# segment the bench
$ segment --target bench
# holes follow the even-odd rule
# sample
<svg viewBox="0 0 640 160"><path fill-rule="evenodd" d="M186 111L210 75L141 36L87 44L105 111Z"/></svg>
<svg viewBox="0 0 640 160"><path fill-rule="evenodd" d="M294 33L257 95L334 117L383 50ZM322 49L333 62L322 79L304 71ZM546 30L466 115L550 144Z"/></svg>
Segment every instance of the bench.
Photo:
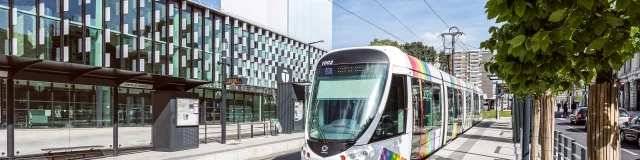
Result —
<svg viewBox="0 0 640 160"><path fill-rule="evenodd" d="M254 136L254 125L262 125L263 127L263 132L264 136L267 136L266 132L267 128L267 126L268 122L249 122L245 123L236 123L237 127L237 136L238 140L241 140L241 126L244 125L250 125L250 137L253 138Z"/></svg>
<svg viewBox="0 0 640 160"><path fill-rule="evenodd" d="M90 146L85 146L69 147L53 148L49 148L41 149L41 150L49 153L56 152L76 151L80 151L85 150L91 151L95 149L105 148L101 145L92 145Z"/></svg>

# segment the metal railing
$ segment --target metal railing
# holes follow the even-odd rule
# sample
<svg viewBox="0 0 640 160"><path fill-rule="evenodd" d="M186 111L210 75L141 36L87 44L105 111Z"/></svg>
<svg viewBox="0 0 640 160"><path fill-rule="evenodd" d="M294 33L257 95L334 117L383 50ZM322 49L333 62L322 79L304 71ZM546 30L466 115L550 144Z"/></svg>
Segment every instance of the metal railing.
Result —
<svg viewBox="0 0 640 160"><path fill-rule="evenodd" d="M564 135L561 131L554 130L554 151L553 149L554 155L554 159L559 160L587 160L587 148L577 143L574 139Z"/></svg>

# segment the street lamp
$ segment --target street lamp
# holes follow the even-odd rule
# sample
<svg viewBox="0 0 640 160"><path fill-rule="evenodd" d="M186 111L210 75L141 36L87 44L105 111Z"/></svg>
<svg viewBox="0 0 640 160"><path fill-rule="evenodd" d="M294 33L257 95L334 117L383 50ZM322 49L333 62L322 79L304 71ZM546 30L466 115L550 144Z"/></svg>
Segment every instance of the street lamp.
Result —
<svg viewBox="0 0 640 160"><path fill-rule="evenodd" d="M317 41L308 43L308 45L314 44L317 43L323 43L324 41L325 40L321 40Z"/></svg>
<svg viewBox="0 0 640 160"><path fill-rule="evenodd" d="M226 109L227 105L226 94L226 72L227 66L231 65L226 56L227 52L227 41L228 40L224 39L222 45L222 51L225 56L221 57L221 61L217 62L217 64L222 66L222 70L221 74L222 80L221 99L221 112L220 110L221 118L221 142L222 144L226 144Z"/></svg>

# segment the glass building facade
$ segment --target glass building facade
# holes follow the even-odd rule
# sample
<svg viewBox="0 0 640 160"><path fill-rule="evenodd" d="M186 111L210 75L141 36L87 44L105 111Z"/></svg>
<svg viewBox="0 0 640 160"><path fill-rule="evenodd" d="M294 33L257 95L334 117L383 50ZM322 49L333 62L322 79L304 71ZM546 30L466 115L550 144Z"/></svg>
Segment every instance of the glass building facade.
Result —
<svg viewBox="0 0 640 160"><path fill-rule="evenodd" d="M221 78L246 78L249 84L240 86L227 86L227 123L264 121L275 117L276 109L275 97L277 67L291 68L294 81L310 81L314 78L310 67L326 52L272 31L259 25L245 22L239 18L227 15L197 2L178 0L0 0L0 54L41 60L119 69L142 73L208 81L213 82L187 91L199 94L201 106L201 128L220 124ZM118 116L119 148L151 146L152 90L146 89L121 87L114 91L112 87L38 81L16 80L14 82L15 102L15 151L20 151L18 155L41 154L41 149L94 145L111 146L113 138L111 117ZM7 79L0 79L0 105L2 128L7 126ZM226 56L232 64L222 76L222 67L218 63ZM0 152L7 152L7 142L0 139ZM118 105L117 113L112 113L110 107ZM118 104L112 104L113 95L117 95ZM6 137L6 130L0 130L0 137ZM204 133L215 138L220 133Z"/></svg>

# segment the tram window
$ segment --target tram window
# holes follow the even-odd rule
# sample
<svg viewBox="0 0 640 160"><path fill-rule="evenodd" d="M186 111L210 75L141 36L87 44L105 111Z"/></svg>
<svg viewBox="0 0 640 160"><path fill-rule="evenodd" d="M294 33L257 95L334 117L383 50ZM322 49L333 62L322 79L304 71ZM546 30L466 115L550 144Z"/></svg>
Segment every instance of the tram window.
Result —
<svg viewBox="0 0 640 160"><path fill-rule="evenodd" d="M433 129L434 128L433 117L433 113L432 94L431 87L432 89L432 84L426 81L422 81L422 106L421 110L422 124L423 132L427 132Z"/></svg>
<svg viewBox="0 0 640 160"><path fill-rule="evenodd" d="M393 75L392 78L387 100L385 107L377 127L373 136L371 140L374 141L383 139L399 135L405 133L406 116L405 109L406 105L405 86L406 88L405 82L406 80L404 76L400 75Z"/></svg>
<svg viewBox="0 0 640 160"><path fill-rule="evenodd" d="M443 109L442 108L441 98L440 91L441 93L441 88L439 84L434 84L432 89L433 97L433 109L434 113L433 116L434 126L441 126L442 122L442 120L441 113Z"/></svg>

